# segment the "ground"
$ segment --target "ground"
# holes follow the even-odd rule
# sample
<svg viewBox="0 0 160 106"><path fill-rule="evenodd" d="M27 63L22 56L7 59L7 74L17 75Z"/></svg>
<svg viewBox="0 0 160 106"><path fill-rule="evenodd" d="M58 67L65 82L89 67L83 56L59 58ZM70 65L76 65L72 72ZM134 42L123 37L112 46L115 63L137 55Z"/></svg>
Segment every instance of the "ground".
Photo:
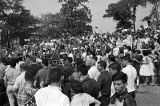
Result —
<svg viewBox="0 0 160 106"><path fill-rule="evenodd" d="M160 86L148 86L144 87L139 87L138 92L137 90L136 96L137 106L160 106Z"/></svg>

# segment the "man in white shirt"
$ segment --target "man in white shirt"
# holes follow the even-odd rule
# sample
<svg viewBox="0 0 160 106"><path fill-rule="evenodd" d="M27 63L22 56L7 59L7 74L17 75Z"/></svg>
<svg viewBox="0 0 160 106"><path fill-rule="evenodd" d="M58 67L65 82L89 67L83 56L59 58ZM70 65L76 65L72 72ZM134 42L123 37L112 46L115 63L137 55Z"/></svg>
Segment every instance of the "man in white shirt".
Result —
<svg viewBox="0 0 160 106"><path fill-rule="evenodd" d="M61 83L61 81L63 77L62 74L62 70L59 68L54 67L52 68L51 69L49 73L49 80L51 83L48 87L42 88L36 92L35 97L36 102L37 106L70 106L69 98L61 92L61 87L60 89Z"/></svg>
<svg viewBox="0 0 160 106"><path fill-rule="evenodd" d="M25 82L25 75L26 71L30 70L29 69L29 65L28 67L27 63L21 63L20 65L20 69L21 73L16 79L14 85L14 90L15 92L19 89L20 85L24 80Z"/></svg>
<svg viewBox="0 0 160 106"><path fill-rule="evenodd" d="M123 57L122 56L122 60L123 66L125 66L122 70L123 73L124 71L125 75L126 73L128 78L127 83L127 88L128 92L132 95L133 98L135 98L135 89L136 91L135 86L135 82L137 75L137 71L136 70L130 63L131 61L129 53L128 55L127 55Z"/></svg>
<svg viewBox="0 0 160 106"><path fill-rule="evenodd" d="M97 68L96 65L97 57L96 56L92 58L91 62L90 66L91 65L90 69L88 70L88 74L90 78L95 79L97 82L98 76L99 78L100 73Z"/></svg>

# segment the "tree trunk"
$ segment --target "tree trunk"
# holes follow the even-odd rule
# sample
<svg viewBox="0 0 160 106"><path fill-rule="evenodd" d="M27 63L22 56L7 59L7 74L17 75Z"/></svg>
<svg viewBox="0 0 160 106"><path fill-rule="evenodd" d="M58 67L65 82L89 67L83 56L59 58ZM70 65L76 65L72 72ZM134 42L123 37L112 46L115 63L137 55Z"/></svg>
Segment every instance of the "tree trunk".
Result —
<svg viewBox="0 0 160 106"><path fill-rule="evenodd" d="M134 33L136 33L136 7L138 6L134 6L133 9L133 23Z"/></svg>
<svg viewBox="0 0 160 106"><path fill-rule="evenodd" d="M7 34L7 47L10 48L10 31L8 29Z"/></svg>
<svg viewBox="0 0 160 106"><path fill-rule="evenodd" d="M159 18L158 7L158 3L155 4L156 14L156 27L158 30L159 24Z"/></svg>

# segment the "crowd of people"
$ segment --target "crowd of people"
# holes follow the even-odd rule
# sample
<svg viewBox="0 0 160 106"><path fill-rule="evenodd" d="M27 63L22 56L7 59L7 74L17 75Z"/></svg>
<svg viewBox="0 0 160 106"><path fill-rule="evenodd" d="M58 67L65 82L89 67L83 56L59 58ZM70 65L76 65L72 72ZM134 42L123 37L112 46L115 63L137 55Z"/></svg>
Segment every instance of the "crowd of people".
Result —
<svg viewBox="0 0 160 106"><path fill-rule="evenodd" d="M58 39L47 42L40 42L36 44L23 46L14 51L7 51L1 56L0 61L0 106L3 106L6 99L4 95L7 94L8 100L10 106L29 106L30 100L35 100L35 104L38 106L137 106L135 99L136 97L136 91L141 85L142 87L149 86L158 86L159 67L160 63L159 58L159 47L158 38L154 36L158 32L152 33L148 33L147 34L148 30L145 31L145 36L141 37L137 36L132 37L130 32L122 33L127 36L121 36L117 33L118 36L113 36L99 35L99 34L85 38L73 38L68 40L64 39Z"/></svg>

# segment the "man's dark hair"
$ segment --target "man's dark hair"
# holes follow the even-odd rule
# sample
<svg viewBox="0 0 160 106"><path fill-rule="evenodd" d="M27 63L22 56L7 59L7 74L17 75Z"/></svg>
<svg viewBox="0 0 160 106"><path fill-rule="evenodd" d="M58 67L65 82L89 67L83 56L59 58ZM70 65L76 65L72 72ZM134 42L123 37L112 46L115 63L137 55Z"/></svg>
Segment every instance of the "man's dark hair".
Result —
<svg viewBox="0 0 160 106"><path fill-rule="evenodd" d="M108 59L112 62L115 62L115 56L113 54L109 54L111 55L108 55Z"/></svg>
<svg viewBox="0 0 160 106"><path fill-rule="evenodd" d="M97 56L93 56L92 59L96 61L98 60Z"/></svg>
<svg viewBox="0 0 160 106"><path fill-rule="evenodd" d="M116 71L119 72L121 71L121 65L118 63L114 63L112 64L108 67L114 70L118 70Z"/></svg>
<svg viewBox="0 0 160 106"><path fill-rule="evenodd" d="M122 72L117 72L117 73L113 75L112 80L112 81L116 81L120 80L124 83L127 83L128 78L126 74Z"/></svg>
<svg viewBox="0 0 160 106"><path fill-rule="evenodd" d="M108 64L104 61L99 61L98 64L105 69L106 69L107 65Z"/></svg>
<svg viewBox="0 0 160 106"><path fill-rule="evenodd" d="M150 51L148 50L143 50L143 52L142 52L144 56L146 56L150 54Z"/></svg>
<svg viewBox="0 0 160 106"><path fill-rule="evenodd" d="M139 50L135 51L138 53L136 54L141 54L141 51Z"/></svg>
<svg viewBox="0 0 160 106"><path fill-rule="evenodd" d="M21 57L16 58L18 59L18 62L23 60L23 58Z"/></svg>
<svg viewBox="0 0 160 106"><path fill-rule="evenodd" d="M21 63L20 66L21 69L28 71L29 69L29 65L26 63Z"/></svg>
<svg viewBox="0 0 160 106"><path fill-rule="evenodd" d="M67 60L70 62L68 63L72 63L73 59L70 57L66 57L64 58L65 62Z"/></svg>
<svg viewBox="0 0 160 106"><path fill-rule="evenodd" d="M35 73L34 72L29 70L30 71L26 71L25 76L25 80L31 82L33 82L35 77Z"/></svg>
<svg viewBox="0 0 160 106"><path fill-rule="evenodd" d="M77 94L82 92L82 83L76 80L72 80L71 83L71 87L73 91Z"/></svg>
<svg viewBox="0 0 160 106"><path fill-rule="evenodd" d="M124 53L124 48L122 46L119 50L120 53Z"/></svg>
<svg viewBox="0 0 160 106"><path fill-rule="evenodd" d="M45 66L49 66L47 65L49 64L48 59L44 59L42 60L42 64L44 64Z"/></svg>
<svg viewBox="0 0 160 106"><path fill-rule="evenodd" d="M52 67L54 68L51 68L49 72L49 77L48 75L49 79L49 82L52 83L60 82L61 78L62 74L63 76L61 68L57 67Z"/></svg>
<svg viewBox="0 0 160 106"><path fill-rule="evenodd" d="M125 60L129 61L127 62L132 62L130 55L130 54L127 53L127 54L120 59Z"/></svg>
<svg viewBox="0 0 160 106"><path fill-rule="evenodd" d="M108 53L112 50L111 49L107 44L105 52Z"/></svg>
<svg viewBox="0 0 160 106"><path fill-rule="evenodd" d="M42 68L39 64L31 64L29 67L30 71L31 71L36 75L38 71Z"/></svg>
<svg viewBox="0 0 160 106"><path fill-rule="evenodd" d="M82 73L82 75L87 75L88 73L88 69L86 65L85 64L81 64L77 67L77 71Z"/></svg>
<svg viewBox="0 0 160 106"><path fill-rule="evenodd" d="M16 64L16 59L15 58L11 58L9 61L9 65L14 68L15 68Z"/></svg>
<svg viewBox="0 0 160 106"><path fill-rule="evenodd" d="M31 61L35 63L36 63L36 58L34 57L30 57L30 61Z"/></svg>
<svg viewBox="0 0 160 106"><path fill-rule="evenodd" d="M131 46L126 46L126 47L130 52L132 50Z"/></svg>

